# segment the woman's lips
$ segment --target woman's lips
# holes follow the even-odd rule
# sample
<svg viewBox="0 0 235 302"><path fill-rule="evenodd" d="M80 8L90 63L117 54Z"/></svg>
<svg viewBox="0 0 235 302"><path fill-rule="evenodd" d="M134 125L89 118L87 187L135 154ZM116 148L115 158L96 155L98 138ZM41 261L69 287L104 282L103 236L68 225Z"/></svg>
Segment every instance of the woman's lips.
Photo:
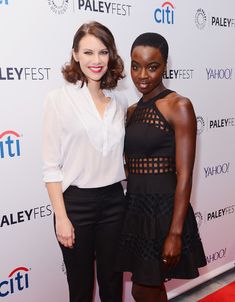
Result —
<svg viewBox="0 0 235 302"><path fill-rule="evenodd" d="M142 89L146 89L149 85L149 83L144 82L140 82L136 85L138 85L138 87Z"/></svg>
<svg viewBox="0 0 235 302"><path fill-rule="evenodd" d="M91 66L87 67L90 68L88 69L94 73L100 73L102 71L103 67L101 66Z"/></svg>

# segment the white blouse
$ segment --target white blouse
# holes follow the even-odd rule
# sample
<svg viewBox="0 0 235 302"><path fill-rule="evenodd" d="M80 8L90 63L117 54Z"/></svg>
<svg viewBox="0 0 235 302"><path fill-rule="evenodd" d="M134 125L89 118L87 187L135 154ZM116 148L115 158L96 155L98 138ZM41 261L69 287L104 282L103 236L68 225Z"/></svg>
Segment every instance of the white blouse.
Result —
<svg viewBox="0 0 235 302"><path fill-rule="evenodd" d="M127 103L121 99L117 100L118 96L117 92L105 90L102 92L111 99L106 108L102 119L93 101L86 85L81 88L79 84L72 84L66 83L64 86L49 93L46 99L44 110L43 129L43 178L44 182L62 182L62 188L64 192L71 184L83 188L93 188L105 186L118 182L125 179L124 167L123 164L124 126Z"/></svg>

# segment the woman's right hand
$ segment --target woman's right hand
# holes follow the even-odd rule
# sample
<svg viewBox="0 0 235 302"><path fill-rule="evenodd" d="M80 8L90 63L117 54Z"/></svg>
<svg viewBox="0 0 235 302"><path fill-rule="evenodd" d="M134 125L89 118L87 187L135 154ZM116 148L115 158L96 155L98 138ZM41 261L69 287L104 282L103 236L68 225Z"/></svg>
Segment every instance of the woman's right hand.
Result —
<svg viewBox="0 0 235 302"><path fill-rule="evenodd" d="M59 242L64 246L68 248L73 248L74 242L75 244L75 233L74 228L71 222L68 218L69 217L66 217L62 218L56 218L56 235Z"/></svg>

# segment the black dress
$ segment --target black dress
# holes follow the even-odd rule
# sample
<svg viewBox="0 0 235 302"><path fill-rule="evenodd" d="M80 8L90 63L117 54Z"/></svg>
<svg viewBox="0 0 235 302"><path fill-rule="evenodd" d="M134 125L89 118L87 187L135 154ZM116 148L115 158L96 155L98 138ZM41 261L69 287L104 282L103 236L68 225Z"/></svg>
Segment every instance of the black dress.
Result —
<svg viewBox="0 0 235 302"><path fill-rule="evenodd" d="M176 267L166 270L162 262L162 250L164 241L167 235L171 222L173 210L174 196L176 186L175 153L175 138L174 131L170 125L158 109L155 103L157 99L163 98L173 91L165 89L163 92L146 102L141 99L127 124L126 130L125 145L126 164L129 172L127 186L127 196L128 206L118 254L117 266L117 270L132 272L132 281L136 283L153 286L159 285L167 279L175 278L184 279L190 279L198 276L198 267L206 266L206 261L195 218L191 205L189 207L187 215L185 220L182 237L183 245L181 258Z"/></svg>

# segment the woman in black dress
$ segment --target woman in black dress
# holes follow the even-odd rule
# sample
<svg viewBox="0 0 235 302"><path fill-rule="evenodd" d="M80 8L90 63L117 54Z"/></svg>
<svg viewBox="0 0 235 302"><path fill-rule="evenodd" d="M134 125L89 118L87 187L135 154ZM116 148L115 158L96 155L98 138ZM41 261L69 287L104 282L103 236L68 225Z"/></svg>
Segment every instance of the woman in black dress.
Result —
<svg viewBox="0 0 235 302"><path fill-rule="evenodd" d="M166 88L161 81L166 68L168 53L168 44L164 37L155 33L144 33L135 40L131 49L131 75L136 88L142 93L142 97L137 104L132 105L128 111L125 142L125 151L128 176L127 195L128 207L122 235L118 261L118 270L132 272L132 294L136 302L143 302L159 301L163 302L167 301L164 281L171 278L188 279L195 278L199 275L198 268L207 265L195 218L190 202L196 141L196 122L194 110L190 100Z"/></svg>

